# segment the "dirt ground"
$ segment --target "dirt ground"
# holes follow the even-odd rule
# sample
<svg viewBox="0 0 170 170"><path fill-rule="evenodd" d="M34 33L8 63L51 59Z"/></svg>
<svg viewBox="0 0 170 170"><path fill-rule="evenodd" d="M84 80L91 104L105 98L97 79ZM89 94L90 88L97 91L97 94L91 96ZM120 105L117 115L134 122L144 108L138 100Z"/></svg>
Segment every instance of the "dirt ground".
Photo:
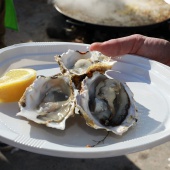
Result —
<svg viewBox="0 0 170 170"><path fill-rule="evenodd" d="M37 154L29 152L22 150L17 150L15 149L11 151L3 152L7 160L7 161L0 160L0 170L20 170L24 169L26 170L33 169L31 170L38 169L44 170L48 169L50 170L59 169L65 170L72 169L79 169L83 170L87 169L92 170L92 169L105 170L113 169L120 170L152 170L150 169L159 170L166 170L170 169L170 142L166 143L151 149L140 152L118 157L99 159L74 159L54 157ZM19 27L19 32L7 29L5 37L5 41L7 46L20 43L33 42L39 42L60 41L55 39L49 38L46 32L46 27L47 29L50 19L56 15L56 11L54 7L45 0L14 0L16 9Z"/></svg>
<svg viewBox="0 0 170 170"><path fill-rule="evenodd" d="M17 16L18 21L19 31L15 31L8 29L6 31L5 41L7 46L20 43L31 42L44 42L55 41L54 39L50 39L46 33L46 29L48 25L51 18L55 15L56 11L54 7L50 4L49 4L47 0L36 0L38 1L30 0L31 1L25 0L14 0Z"/></svg>

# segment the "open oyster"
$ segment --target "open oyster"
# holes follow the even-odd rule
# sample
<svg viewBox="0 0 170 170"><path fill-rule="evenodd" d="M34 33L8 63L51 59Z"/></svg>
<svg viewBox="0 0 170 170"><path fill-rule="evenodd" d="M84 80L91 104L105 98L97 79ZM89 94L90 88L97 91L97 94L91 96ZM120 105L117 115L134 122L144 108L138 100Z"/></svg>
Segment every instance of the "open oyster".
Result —
<svg viewBox="0 0 170 170"><path fill-rule="evenodd" d="M82 52L72 50L68 50L67 52L60 55L55 56L55 58L60 67L61 72L64 73L68 72L72 77L72 79L76 86L77 87L79 88L80 82L85 78L86 74L90 74L94 72L94 71L98 71L102 73L103 73L107 70L112 68L114 62L111 59L111 58L104 55L99 52L95 51L91 52L90 51Z"/></svg>
<svg viewBox="0 0 170 170"><path fill-rule="evenodd" d="M75 103L74 90L72 86L72 82L70 78L70 76L60 74L50 77L41 76L37 77L37 78L32 85L27 88L23 96L20 100L19 103L20 109L21 111L17 114L35 122L39 124L46 124L46 126L62 130L65 129L65 122L70 116L74 115Z"/></svg>
<svg viewBox="0 0 170 170"><path fill-rule="evenodd" d="M104 74L106 70L111 69L114 63L109 57L105 56L98 52L88 52L82 53L78 51L68 50L68 52L64 53L60 56L54 56L60 67L61 73L51 77L40 76L34 81L32 85L28 87L19 102L20 112L16 115L22 116L39 124L44 124L49 127L64 130L66 121L69 117L74 115L78 109L88 125L93 128L98 129L104 129L108 131L111 131L116 134L121 135L137 122L137 111L135 107L135 104L132 93L126 84L109 78Z"/></svg>
<svg viewBox="0 0 170 170"><path fill-rule="evenodd" d="M107 131L111 131L116 134L121 135L125 132L133 125L134 125L137 120L137 115L134 101L132 92L130 90L127 86L127 85L119 82L119 81L112 79L110 79L103 74L102 74L98 72L94 72L91 78L86 77L83 81L82 84L82 88L79 95L77 97L77 106L82 114L86 121L87 125L96 129L106 129Z"/></svg>

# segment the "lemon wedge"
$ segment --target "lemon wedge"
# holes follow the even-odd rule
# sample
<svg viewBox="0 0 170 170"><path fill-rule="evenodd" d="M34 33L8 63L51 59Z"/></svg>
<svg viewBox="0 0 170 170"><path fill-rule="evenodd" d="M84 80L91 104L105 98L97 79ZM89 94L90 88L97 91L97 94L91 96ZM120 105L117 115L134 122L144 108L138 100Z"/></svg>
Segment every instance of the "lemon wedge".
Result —
<svg viewBox="0 0 170 170"><path fill-rule="evenodd" d="M25 69L13 69L4 74L3 77L0 78L0 103L5 102L15 102L19 101L19 100L22 96L28 86L33 83L33 82L36 78L36 71L32 69L27 69L23 68Z"/></svg>

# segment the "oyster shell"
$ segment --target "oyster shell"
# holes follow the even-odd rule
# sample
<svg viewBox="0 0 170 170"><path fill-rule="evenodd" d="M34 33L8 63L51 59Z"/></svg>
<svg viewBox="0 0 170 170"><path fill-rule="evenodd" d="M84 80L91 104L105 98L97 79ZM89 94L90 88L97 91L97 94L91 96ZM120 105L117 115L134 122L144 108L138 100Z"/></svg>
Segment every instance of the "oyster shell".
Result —
<svg viewBox="0 0 170 170"><path fill-rule="evenodd" d="M86 124L96 129L106 129L107 131L111 131L117 135L121 135L125 132L132 126L136 123L137 119L137 112L135 107L135 103L133 98L133 94L125 83L122 83L114 79L110 79L103 74L102 74L98 72L94 72L91 78L87 77L83 80L82 84L82 88L79 95L77 97L77 106L86 121Z"/></svg>
<svg viewBox="0 0 170 170"><path fill-rule="evenodd" d="M59 74L51 77L40 76L38 77L37 78L32 85L27 88L23 96L20 100L19 102L20 112L16 115L21 116L22 116L39 124L45 124L46 126L62 130L65 129L65 123L68 118L69 117L73 115L74 115L75 103L74 90L72 86L72 82L70 78L70 76Z"/></svg>
<svg viewBox="0 0 170 170"><path fill-rule="evenodd" d="M109 78L104 74L106 70L111 69L114 63L109 57L105 56L98 52L88 52L82 53L78 51L69 50L60 56L54 56L60 67L61 73L51 77L40 76L34 81L32 85L28 87L19 102L20 112L16 115L22 116L39 124L44 124L49 127L64 130L66 121L71 116L72 116L79 111L86 121L86 124L95 129L104 129L112 132L118 135L121 135L137 122L137 111L135 107L135 104L132 93L126 84Z"/></svg>
<svg viewBox="0 0 170 170"><path fill-rule="evenodd" d="M91 74L95 71L100 71L98 72L104 73L106 70L111 69L114 63L111 59L111 58L104 55L99 52L95 51L89 52L91 51L81 52L72 50L68 50L67 52L60 55L55 56L55 59L59 65L62 73L69 73L72 77L72 79L78 89L80 86L80 82L85 78L87 74Z"/></svg>

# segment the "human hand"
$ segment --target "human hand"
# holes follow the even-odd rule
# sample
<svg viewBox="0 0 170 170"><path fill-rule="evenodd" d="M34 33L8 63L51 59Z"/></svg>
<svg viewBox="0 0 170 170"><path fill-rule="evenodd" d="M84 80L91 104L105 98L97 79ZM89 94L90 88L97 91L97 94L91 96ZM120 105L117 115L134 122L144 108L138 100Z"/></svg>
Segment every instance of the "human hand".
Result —
<svg viewBox="0 0 170 170"><path fill-rule="evenodd" d="M170 66L170 42L167 41L167 40L156 38L147 37L142 35L136 34L129 36L115 39L111 39L111 40L100 43L95 43L91 44L90 48L90 51L99 51L105 55L112 57L114 57L127 54L133 54L148 58L162 63Z"/></svg>

